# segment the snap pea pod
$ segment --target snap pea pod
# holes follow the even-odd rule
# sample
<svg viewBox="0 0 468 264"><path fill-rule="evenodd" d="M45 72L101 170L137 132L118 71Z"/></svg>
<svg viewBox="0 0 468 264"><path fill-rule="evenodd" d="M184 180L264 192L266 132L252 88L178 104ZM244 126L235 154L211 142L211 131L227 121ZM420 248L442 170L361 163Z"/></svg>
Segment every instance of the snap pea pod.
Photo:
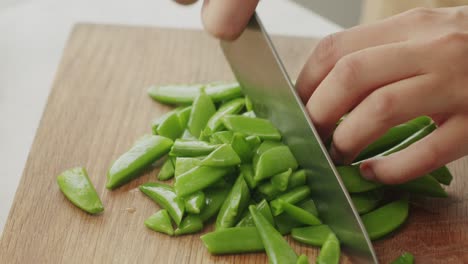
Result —
<svg viewBox="0 0 468 264"><path fill-rule="evenodd" d="M332 234L329 234L321 249L316 261L317 264L338 264L340 259L340 245L339 241L334 233L330 233Z"/></svg>
<svg viewBox="0 0 468 264"><path fill-rule="evenodd" d="M188 129L185 129L180 139L185 140L196 141L200 140L199 139L192 135Z"/></svg>
<svg viewBox="0 0 468 264"><path fill-rule="evenodd" d="M297 260L296 264L309 264L309 260L307 256L303 254L299 256Z"/></svg>
<svg viewBox="0 0 468 264"><path fill-rule="evenodd" d="M430 175L431 175L440 183L446 185L450 185L450 184L453 179L453 177L451 173L447 167L445 166L443 166L431 172Z"/></svg>
<svg viewBox="0 0 468 264"><path fill-rule="evenodd" d="M240 176L243 177L245 181L250 189L254 189L257 186L258 182L254 180L254 173L253 168L251 164L241 164L240 167Z"/></svg>
<svg viewBox="0 0 468 264"><path fill-rule="evenodd" d="M308 245L317 246L322 246L325 242L329 235L333 233L331 229L326 225L316 225L312 226L297 228L293 228L291 232L291 237L295 240Z"/></svg>
<svg viewBox="0 0 468 264"><path fill-rule="evenodd" d="M386 133L363 150L357 157L354 161L358 161L370 158L391 148L403 141L412 135L425 126L429 125L431 122L431 118L425 117L419 117L406 123L390 128Z"/></svg>
<svg viewBox="0 0 468 264"><path fill-rule="evenodd" d="M228 228L234 226L238 221L242 215L243 210L246 208L250 199L250 191L247 185L242 177L238 177L235 183L226 199L223 204L218 214L216 221L216 229Z"/></svg>
<svg viewBox="0 0 468 264"><path fill-rule="evenodd" d="M171 158L167 158L163 165L162 166L158 174L158 179L162 181L168 180L172 178L174 175L175 171L173 162Z"/></svg>
<svg viewBox="0 0 468 264"><path fill-rule="evenodd" d="M119 157L112 165L107 174L107 182L106 187L109 189L114 189L130 181L139 175L140 172L167 153L173 144L173 140L160 136L152 135L148 135L139 139L131 148L131 149Z"/></svg>
<svg viewBox="0 0 468 264"><path fill-rule="evenodd" d="M224 202L230 190L227 188L208 188L204 191L205 197L205 204L199 215L201 220L204 222L210 219L217 214L219 210Z"/></svg>
<svg viewBox="0 0 468 264"><path fill-rule="evenodd" d="M273 225L274 223L273 215L272 215L270 207L267 201L266 200L262 200L261 202L256 205L256 206L260 213L262 213L265 218ZM252 216L249 211L246 211L246 213L244 217L238 222L236 226L238 227L255 226Z"/></svg>
<svg viewBox="0 0 468 264"><path fill-rule="evenodd" d="M210 135L215 132L219 130L223 127L222 119L225 115L230 114L236 114L240 112L244 106L245 104L245 99L243 98L239 98L232 100L225 103L220 106L216 113L212 115L207 124L204 130L205 135Z"/></svg>
<svg viewBox="0 0 468 264"><path fill-rule="evenodd" d="M247 96L245 96L245 105L247 112L252 111L253 111L253 104L249 97Z"/></svg>
<svg viewBox="0 0 468 264"><path fill-rule="evenodd" d="M255 167L255 174L254 179L258 181L274 176L274 175L285 171L289 169L295 170L299 166L294 156L290 150L288 146L279 146L270 149L261 154Z"/></svg>
<svg viewBox="0 0 468 264"><path fill-rule="evenodd" d="M413 264L414 262L414 257L411 253L405 252L403 254L393 261L392 260L391 264Z"/></svg>
<svg viewBox="0 0 468 264"><path fill-rule="evenodd" d="M273 125L269 120L258 118L253 118L244 116L232 115L225 115L223 118L223 123L226 128L231 131L240 133L248 135L252 135L257 136L264 140L281 140L281 135L277 129Z"/></svg>
<svg viewBox="0 0 468 264"><path fill-rule="evenodd" d="M281 173L275 175L271 178L271 182L273 186L277 189L281 191L285 191L287 189L289 181L289 179L292 173L292 169L290 167L289 169Z"/></svg>
<svg viewBox="0 0 468 264"><path fill-rule="evenodd" d="M356 193L365 192L376 189L382 186L382 184L364 179L361 175L359 165L351 165L349 166L337 166L337 170L340 175L343 182L347 190L351 193Z"/></svg>
<svg viewBox="0 0 468 264"><path fill-rule="evenodd" d="M274 217L275 220L275 224L279 232L284 235L289 234L293 228L301 227L305 225L294 218L287 214L284 213ZM298 206L303 209L317 217L318 213L314 203L311 199L307 199L303 201L298 203Z"/></svg>
<svg viewBox="0 0 468 264"><path fill-rule="evenodd" d="M258 210L255 205L250 205L249 210L254 220L257 229L260 235L262 241L270 263L277 264L286 264L290 263L295 264L297 261L297 255L282 236L268 221Z"/></svg>
<svg viewBox="0 0 468 264"><path fill-rule="evenodd" d="M185 209L187 213L195 214L199 214L205 205L205 196L203 192L199 191L192 194L188 196L184 199L185 204L184 202Z"/></svg>
<svg viewBox="0 0 468 264"><path fill-rule="evenodd" d="M253 150L252 155L253 155L258 148L262 142L260 138L257 136L248 136L245 138L248 143L249 143L251 149Z"/></svg>
<svg viewBox="0 0 468 264"><path fill-rule="evenodd" d="M230 228L222 229L211 232L204 235L200 237L206 247L211 254L221 254L244 253L251 252L264 251L263 243L259 233L256 227L232 227Z"/></svg>
<svg viewBox="0 0 468 264"><path fill-rule="evenodd" d="M364 225L365 226L371 240L374 240L382 237L388 234L396 229L404 223L408 216L408 211L409 207L407 199L402 199L390 203L378 208L375 210L361 216L361 218Z"/></svg>
<svg viewBox="0 0 468 264"><path fill-rule="evenodd" d="M289 203L294 204L303 200L310 195L310 188L307 186L302 186L291 190L281 195L277 198L269 203L272 209L273 215L276 216L282 213L284 209L282 205L284 203L280 201L282 200Z"/></svg>
<svg viewBox="0 0 468 264"><path fill-rule="evenodd" d="M376 191L372 191L361 193L355 193L350 195L354 205L356 209L359 214L363 214L375 209L383 198L383 192L379 190L374 190Z"/></svg>
<svg viewBox="0 0 468 264"><path fill-rule="evenodd" d="M241 115L243 116L252 118L256 118L257 117L254 111L247 111L249 112L245 112Z"/></svg>
<svg viewBox="0 0 468 264"><path fill-rule="evenodd" d="M198 138L203 130L206 126L209 120L216 112L216 108L213 102L209 96L202 90L200 94L195 98L187 125L188 129L192 135Z"/></svg>
<svg viewBox="0 0 468 264"><path fill-rule="evenodd" d="M215 183L219 180L224 176L228 174L231 168L227 167L214 167L202 166L198 166L178 176L174 185L175 190L178 196L185 196L210 186Z"/></svg>
<svg viewBox="0 0 468 264"><path fill-rule="evenodd" d="M202 160L198 157L177 157L176 160L175 165L175 169L174 174L176 179L181 175L190 170L200 165Z"/></svg>
<svg viewBox="0 0 468 264"><path fill-rule="evenodd" d="M174 230L168 213L166 209L162 209L157 212L146 219L144 223L146 227L147 227L157 232L164 233L171 236L174 235Z"/></svg>
<svg viewBox="0 0 468 264"><path fill-rule="evenodd" d="M239 133L235 133L234 135L231 143L232 147L238 155L242 161L243 162L250 162L252 159L253 154L255 145L254 147L251 143L250 144L247 140L243 135Z"/></svg>
<svg viewBox="0 0 468 264"><path fill-rule="evenodd" d="M204 159L202 160L201 165L207 166L218 167L226 167L233 166L237 165L241 163L241 160L237 154L231 146L231 145L227 144L223 144L216 149L212 152Z"/></svg>
<svg viewBox="0 0 468 264"><path fill-rule="evenodd" d="M60 189L65 196L70 201L76 206L81 209L91 214L96 214L102 212L104 209L103 205L93 185L88 176L86 169L82 167L77 167L65 171L60 174L57 178L57 183Z"/></svg>
<svg viewBox="0 0 468 264"><path fill-rule="evenodd" d="M242 96L241 88L238 83L213 83L206 85L199 84L191 85L178 85L156 86L152 86L148 89L148 93L150 97L159 102L167 104L191 104L200 93L201 89L204 88L206 93L214 102L218 102L231 99Z"/></svg>
<svg viewBox="0 0 468 264"><path fill-rule="evenodd" d="M201 219L198 215L194 215L190 214L183 218L180 224L174 233L177 236L187 234L197 233L203 229L203 223Z"/></svg>
<svg viewBox="0 0 468 264"><path fill-rule="evenodd" d="M172 186L166 184L149 182L139 186L140 191L149 197L159 205L163 208L167 210L169 214L176 224L178 225L180 224L185 211L184 202L177 197Z"/></svg>
<svg viewBox="0 0 468 264"><path fill-rule="evenodd" d="M265 140L260 144L258 148L257 147L254 153L253 160L252 162L255 167L258 162L258 160L261 155L267 151L275 147L284 146L285 146L282 142L278 141Z"/></svg>
<svg viewBox="0 0 468 264"><path fill-rule="evenodd" d="M163 136L174 140L182 136L185 129L180 119L179 113L180 109L176 109L164 114L160 119L153 121L152 127L153 134Z"/></svg>
<svg viewBox="0 0 468 264"><path fill-rule="evenodd" d="M433 197L446 197L448 196L445 190L441 186L439 182L431 175L427 174L428 175L423 176L402 184L395 186L395 188L402 190L409 191L409 192L421 195Z"/></svg>
<svg viewBox="0 0 468 264"><path fill-rule="evenodd" d="M305 210L297 206L291 204L280 199L279 202L282 207L286 213L299 222L300 222L307 225L319 225L323 223L317 217Z"/></svg>
<svg viewBox="0 0 468 264"><path fill-rule="evenodd" d="M269 201L274 199L278 197L282 192L275 187L270 181L268 181L258 186L257 191ZM292 174L289 181L287 190L290 190L300 186L302 186L306 184L306 175L305 170L298 170Z"/></svg>
<svg viewBox="0 0 468 264"><path fill-rule="evenodd" d="M185 129L187 128L188 120L189 120L192 108L192 106L189 106L181 108L179 106L177 113L179 117L179 119L181 126Z"/></svg>
<svg viewBox="0 0 468 264"><path fill-rule="evenodd" d="M202 141L194 140L190 140L176 139L169 154L172 156L183 157L194 157L207 155L216 149L219 145L212 144Z"/></svg>
<svg viewBox="0 0 468 264"><path fill-rule="evenodd" d="M231 144L234 134L232 131L220 131L211 135L210 139L210 143L213 144Z"/></svg>

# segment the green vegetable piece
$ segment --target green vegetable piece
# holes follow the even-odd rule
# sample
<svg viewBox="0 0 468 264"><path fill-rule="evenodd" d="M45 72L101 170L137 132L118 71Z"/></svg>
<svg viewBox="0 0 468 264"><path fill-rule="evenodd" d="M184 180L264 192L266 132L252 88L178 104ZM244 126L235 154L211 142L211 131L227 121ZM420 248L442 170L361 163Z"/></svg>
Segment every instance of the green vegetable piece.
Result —
<svg viewBox="0 0 468 264"><path fill-rule="evenodd" d="M174 165L171 158L167 158L163 165L162 166L158 174L158 179L162 181L168 180L174 177L174 171L175 173L174 166Z"/></svg>
<svg viewBox="0 0 468 264"><path fill-rule="evenodd" d="M315 216L318 217L318 211L314 201L311 199L305 199L297 204L297 206L305 210Z"/></svg>
<svg viewBox="0 0 468 264"><path fill-rule="evenodd" d="M363 215L361 218L363 223L366 228L368 233L371 240L374 240L382 237L388 234L396 229L404 223L407 218L408 214L409 204L407 199L403 199L387 204L375 210Z"/></svg>
<svg viewBox="0 0 468 264"><path fill-rule="evenodd" d="M182 220L179 226L175 231L174 234L177 236L196 233L202 230L203 228L203 223L201 219L198 215L193 215L189 214Z"/></svg>
<svg viewBox="0 0 468 264"><path fill-rule="evenodd" d="M451 182L453 179L453 177L451 173L447 167L445 166L443 166L431 172L430 175L431 175L440 183L448 186Z"/></svg>
<svg viewBox="0 0 468 264"><path fill-rule="evenodd" d="M245 96L245 106L247 111L253 111L253 106L252 102L248 96Z"/></svg>
<svg viewBox="0 0 468 264"><path fill-rule="evenodd" d="M210 139L210 143L215 144L231 144L234 134L232 131L220 131L213 134Z"/></svg>
<svg viewBox="0 0 468 264"><path fill-rule="evenodd" d="M277 129L273 125L270 121L266 119L254 118L244 116L232 115L225 115L223 118L223 123L228 130L235 132L239 132L243 134L257 136L264 140L281 140L281 135Z"/></svg>
<svg viewBox="0 0 468 264"><path fill-rule="evenodd" d="M199 215L201 220L204 222L210 219L217 214L229 193L229 189L227 188L209 188L204 191L205 195L205 204Z"/></svg>
<svg viewBox="0 0 468 264"><path fill-rule="evenodd" d="M383 192L382 192L378 190L374 190L376 191L372 191L363 193L359 193L351 194L351 198L356 209L359 214L363 214L368 212L376 208L382 199L383 197Z"/></svg>
<svg viewBox="0 0 468 264"><path fill-rule="evenodd" d="M57 178L57 182L61 191L66 197L72 203L79 208L91 214L96 214L102 212L104 209L103 205L93 185L88 176L86 169L82 167L77 167L65 171L60 174Z"/></svg>
<svg viewBox="0 0 468 264"><path fill-rule="evenodd" d="M245 181L250 189L254 189L257 186L258 182L254 180L254 173L253 168L251 164L241 164L240 167L240 176L243 177Z"/></svg>
<svg viewBox="0 0 468 264"><path fill-rule="evenodd" d="M307 225L319 225L323 223L317 217L305 210L297 206L291 204L282 200L279 200L280 203L284 211L297 221Z"/></svg>
<svg viewBox="0 0 468 264"><path fill-rule="evenodd" d="M253 154L254 149L251 143L249 143L245 137L242 134L236 133L234 135L231 143L232 147L238 155L244 164L245 163L249 162L252 160Z"/></svg>
<svg viewBox="0 0 468 264"><path fill-rule="evenodd" d="M181 126L184 130L184 132L189 130L185 130L187 128L188 120L189 120L192 108L192 106L187 106L189 107L179 108L180 110L177 112Z"/></svg>
<svg viewBox="0 0 468 264"><path fill-rule="evenodd" d="M223 127L222 119L225 115L232 114L236 114L240 112L244 106L245 104L245 99L243 98L238 98L233 100L232 100L225 103L221 105L214 115L210 118L205 129L205 134L210 135L215 132L219 130Z"/></svg>
<svg viewBox="0 0 468 264"><path fill-rule="evenodd" d="M279 232L284 235L289 234L293 228L301 227L305 225L294 218L289 215L289 214L284 213L274 217L275 221L275 225L276 225ZM311 199L307 199L303 201L298 203L299 207L316 216L318 216L318 213L316 208L315 205Z"/></svg>
<svg viewBox="0 0 468 264"><path fill-rule="evenodd" d="M267 201L266 200L262 200L261 202L256 205L256 206L259 211L270 223L270 224L274 225L274 219L269 205ZM252 216L249 211L246 211L246 213L244 217L238 222L236 226L241 227L251 226L255 226Z"/></svg>
<svg viewBox="0 0 468 264"><path fill-rule="evenodd" d="M287 189L290 176L292 175L292 169L290 168L284 172L275 175L271 178L271 182L273 186L277 189L281 191L285 191Z"/></svg>
<svg viewBox="0 0 468 264"><path fill-rule="evenodd" d="M264 251L263 243L259 234L256 227L234 227L230 228L222 229L216 231L205 234L200 237L206 247L211 254L230 254L254 252L260 251Z"/></svg>
<svg viewBox="0 0 468 264"><path fill-rule="evenodd" d="M201 165L207 166L218 167L226 167L233 166L237 165L241 163L241 161L239 157L232 147L228 144L224 144L220 146L206 157L206 158L202 160Z"/></svg>
<svg viewBox="0 0 468 264"><path fill-rule="evenodd" d="M167 153L170 149L173 143L171 139L160 136L153 135L149 135L141 138L132 146L130 150L119 157L112 165L108 172L106 188L110 189L114 189L130 181L139 175L140 172Z"/></svg>
<svg viewBox="0 0 468 264"><path fill-rule="evenodd" d="M188 129L192 135L196 137L200 137L200 133L206 126L210 118L215 114L216 110L215 106L210 97L206 93L202 91L195 99L193 103L192 108L188 122Z"/></svg>
<svg viewBox="0 0 468 264"><path fill-rule="evenodd" d="M411 253L407 252L404 252L403 254L393 261L392 260L391 264L414 264L414 257Z"/></svg>
<svg viewBox="0 0 468 264"><path fill-rule="evenodd" d="M174 235L174 230L168 213L167 210L163 209L157 212L151 216L147 219L144 221L145 226L154 231L164 233L171 236Z"/></svg>
<svg viewBox="0 0 468 264"><path fill-rule="evenodd" d="M334 233L330 233L332 234L329 234L326 240L321 248L320 252L316 260L316 264L338 264L340 259L340 245L339 241Z"/></svg>
<svg viewBox="0 0 468 264"><path fill-rule="evenodd" d="M440 183L432 176L430 174L423 176L402 184L397 185L396 188L414 193L421 195L433 197L447 197L448 195L445 190L441 187Z"/></svg>
<svg viewBox="0 0 468 264"><path fill-rule="evenodd" d="M309 264L309 260L307 256L303 254L302 255L301 254L297 260L296 264Z"/></svg>
<svg viewBox="0 0 468 264"><path fill-rule="evenodd" d="M391 148L400 143L412 135L425 126L429 125L431 123L431 119L427 117L419 117L415 119L403 124L390 128L386 133L363 150L358 156L355 160L357 161L367 159L379 154Z"/></svg>
<svg viewBox="0 0 468 264"><path fill-rule="evenodd" d="M197 157L196 158L190 157L177 157L176 160L175 166L175 170L174 174L176 179L181 175L190 170L200 165L202 160L203 159L201 159Z"/></svg>
<svg viewBox="0 0 468 264"><path fill-rule="evenodd" d="M364 179L361 175L359 165L353 165L349 166L338 166L337 169L338 172L341 176L341 178L347 190L351 193L356 193L365 192L376 189L382 186L382 184Z"/></svg>
<svg viewBox="0 0 468 264"><path fill-rule="evenodd" d="M153 134L156 135L158 134L157 130L160 124L167 119L167 117L174 113L177 113L179 109L176 108L168 112L163 114L163 115L158 117L154 119L153 120L151 124Z"/></svg>
<svg viewBox="0 0 468 264"><path fill-rule="evenodd" d="M183 201L177 197L174 191L172 186L166 184L149 182L139 186L140 191L149 197L154 201L160 206L168 211L169 214L176 224L179 225L182 219L185 209Z"/></svg>
<svg viewBox="0 0 468 264"><path fill-rule="evenodd" d="M295 264L297 261L297 255L282 236L258 210L255 205L249 206L249 210L253 218L258 231L269 259L269 262L273 264L286 264L291 263Z"/></svg>
<svg viewBox="0 0 468 264"><path fill-rule="evenodd" d="M282 192L275 187L271 182L272 181L268 181L258 186L257 191L266 199L270 201L278 197ZM305 170L300 170L293 173L292 174L289 181L287 190L290 190L295 188L301 186L305 185L306 181L306 175Z"/></svg>
<svg viewBox="0 0 468 264"><path fill-rule="evenodd" d="M174 185L175 190L178 196L186 196L190 194L204 189L214 184L224 176L229 173L230 169L231 168L219 167L198 166L178 176Z"/></svg>
<svg viewBox="0 0 468 264"><path fill-rule="evenodd" d="M255 118L257 117L254 111L247 111L249 112L245 112L241 115L243 116L251 118Z"/></svg>
<svg viewBox="0 0 468 264"><path fill-rule="evenodd" d="M218 147L218 145L214 145L203 141L193 140L189 140L177 139L174 143L171 150L170 155L180 157L194 157L208 155Z"/></svg>
<svg viewBox="0 0 468 264"><path fill-rule="evenodd" d="M291 237L295 240L308 245L317 246L322 246L325 242L329 235L333 233L331 229L326 225L317 225L315 226L311 226L299 228L293 228L291 232Z"/></svg>
<svg viewBox="0 0 468 264"><path fill-rule="evenodd" d="M242 177L238 177L235 183L226 199L223 204L220 210L216 220L216 229L228 228L234 226L238 221L242 215L243 210L247 207L248 203L250 200L250 191L246 183Z"/></svg>
<svg viewBox="0 0 468 264"><path fill-rule="evenodd" d="M253 158L253 162L254 168L258 162L259 157L264 153L269 150L276 147L283 146L287 146L282 143L283 142L277 141L265 140L267 141L263 141L256 149Z"/></svg>
<svg viewBox="0 0 468 264"><path fill-rule="evenodd" d="M191 134L189 130L187 129L185 129L183 135L182 133L181 139L187 141L198 141L198 138L197 138Z"/></svg>
<svg viewBox="0 0 468 264"><path fill-rule="evenodd" d="M159 102L167 104L191 104L200 93L202 88L205 88L206 93L214 102L218 102L231 99L242 96L241 88L238 83L211 83L213 84L203 85L199 84L191 85L178 85L156 86L152 86L148 89L148 93L150 97Z"/></svg>
<svg viewBox="0 0 468 264"><path fill-rule="evenodd" d="M289 169L295 170L298 166L297 162L290 150L288 146L279 146L270 149L261 154L256 165L255 170L255 174L254 179L258 181L267 178L271 177L276 174L283 172Z"/></svg>
<svg viewBox="0 0 468 264"><path fill-rule="evenodd" d="M159 122L159 124L156 128L153 124L153 133L156 134L169 138L173 140L177 139L177 138L181 137L185 129L179 117L178 110L176 109L164 115L163 116Z"/></svg>
<svg viewBox="0 0 468 264"><path fill-rule="evenodd" d="M260 145L262 143L261 139L257 136L248 136L245 138L247 142L248 142L252 150L257 150L257 149Z"/></svg>
<svg viewBox="0 0 468 264"><path fill-rule="evenodd" d="M288 203L294 204L299 202L303 200L310 195L310 188L307 186L302 186L291 190L275 199L275 200L271 201L270 205L272 209L273 215L276 216L282 213L284 209L283 206L283 202L280 201L282 200Z"/></svg>
<svg viewBox="0 0 468 264"><path fill-rule="evenodd" d="M205 205L205 196L203 192L199 191L194 193L190 195L185 198L185 208L186 212L193 214L199 214Z"/></svg>

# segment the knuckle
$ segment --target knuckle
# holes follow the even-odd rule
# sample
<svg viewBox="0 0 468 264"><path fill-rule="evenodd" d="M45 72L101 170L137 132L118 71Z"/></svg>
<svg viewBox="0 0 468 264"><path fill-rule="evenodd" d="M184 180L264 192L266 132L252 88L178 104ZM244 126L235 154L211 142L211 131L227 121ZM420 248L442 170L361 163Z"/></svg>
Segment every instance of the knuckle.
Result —
<svg viewBox="0 0 468 264"><path fill-rule="evenodd" d="M386 92L376 92L370 95L371 106L375 116L377 122L385 124L389 124L389 123L393 124L396 117L397 107L397 103L398 97L394 93Z"/></svg>
<svg viewBox="0 0 468 264"><path fill-rule="evenodd" d="M410 10L406 12L405 13L404 15L411 20L415 22L426 22L431 21L437 16L438 12L433 9L429 8L422 7L418 7Z"/></svg>
<svg viewBox="0 0 468 264"><path fill-rule="evenodd" d="M454 48L461 47L459 48L465 47L468 43L468 33L459 31L456 31L445 34L439 40L439 44L443 45L447 45L454 46Z"/></svg>
<svg viewBox="0 0 468 264"><path fill-rule="evenodd" d="M340 36L340 33L336 33L329 35L320 40L314 50L313 55L314 59L319 63L329 65L333 65L339 56L338 44L337 43Z"/></svg>
<svg viewBox="0 0 468 264"><path fill-rule="evenodd" d="M356 58L356 56L347 55L338 61L333 71L340 84L344 87L352 87L354 82L358 79L360 72L361 68L362 68L360 60Z"/></svg>

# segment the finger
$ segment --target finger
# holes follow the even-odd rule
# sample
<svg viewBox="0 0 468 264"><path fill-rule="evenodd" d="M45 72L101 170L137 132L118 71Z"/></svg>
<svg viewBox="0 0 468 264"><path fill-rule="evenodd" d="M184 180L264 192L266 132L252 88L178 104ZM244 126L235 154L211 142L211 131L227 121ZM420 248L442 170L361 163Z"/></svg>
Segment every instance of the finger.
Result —
<svg viewBox="0 0 468 264"><path fill-rule="evenodd" d="M332 131L337 121L346 113L350 110L375 89L384 85L423 73L420 62L421 52L418 45L406 42L402 42L368 48L348 55L339 60L338 62L327 76L321 83L309 100L307 104L307 108L312 120L317 127L322 137L327 138Z"/></svg>
<svg viewBox="0 0 468 264"><path fill-rule="evenodd" d="M198 1L196 0L173 0L176 2L183 5L187 5L192 4Z"/></svg>
<svg viewBox="0 0 468 264"><path fill-rule="evenodd" d="M221 39L232 40L238 37L246 26L251 17L254 12L259 0L219 0L213 1L209 0L205 0L202 9L202 19L206 30L216 37Z"/></svg>
<svg viewBox="0 0 468 264"><path fill-rule="evenodd" d="M327 36L319 42L306 62L297 80L296 86L299 94L305 103L310 96L325 77L339 60L346 55L362 49L391 43L404 41L413 35L413 31L417 32L421 31L413 25L420 25L425 21L427 12L422 9L403 13L372 24L362 25L351 28L344 31Z"/></svg>
<svg viewBox="0 0 468 264"><path fill-rule="evenodd" d="M415 143L406 149L382 158L364 161L361 165L361 172L365 178L379 181L388 184L399 184L411 180L428 173L442 166L451 161L455 160L468 154L468 138L465 133L468 129L468 115L460 115L452 117L430 135Z"/></svg>
<svg viewBox="0 0 468 264"><path fill-rule="evenodd" d="M441 104L444 100L440 87L440 83L434 75L426 74L402 80L385 86L376 90L366 98L354 109L349 113L346 119L342 121L333 134L334 158L336 162L343 163L349 163L357 156L359 152L374 141L392 127L419 116L424 115L430 115L434 113L441 113L452 112L450 103Z"/></svg>

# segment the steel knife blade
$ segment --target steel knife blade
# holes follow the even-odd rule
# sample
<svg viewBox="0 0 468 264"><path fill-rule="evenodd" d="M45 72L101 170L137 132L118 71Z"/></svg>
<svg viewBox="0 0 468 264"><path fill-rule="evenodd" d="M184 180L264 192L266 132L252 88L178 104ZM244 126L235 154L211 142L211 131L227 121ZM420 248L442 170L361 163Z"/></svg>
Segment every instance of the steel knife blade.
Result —
<svg viewBox="0 0 468 264"><path fill-rule="evenodd" d="M367 233L344 185L320 138L292 84L276 51L257 14L254 14L246 28L239 38L233 41L221 41L221 46L225 56L244 92L252 101L254 110L258 117L269 119L282 133L284 142L288 145L302 168L306 169L308 176L308 183L312 191L312 196L317 206L321 218L336 234L349 253L358 259L360 263L378 263L376 255Z"/></svg>

